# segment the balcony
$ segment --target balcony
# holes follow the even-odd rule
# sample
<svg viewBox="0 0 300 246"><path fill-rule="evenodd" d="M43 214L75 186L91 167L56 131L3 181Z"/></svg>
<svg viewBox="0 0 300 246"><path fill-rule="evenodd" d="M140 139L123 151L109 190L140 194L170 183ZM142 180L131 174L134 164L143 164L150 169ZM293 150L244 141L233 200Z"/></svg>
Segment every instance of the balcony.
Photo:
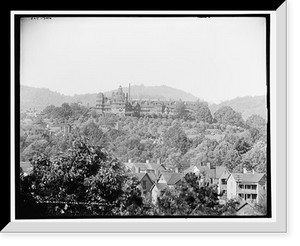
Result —
<svg viewBox="0 0 300 246"><path fill-rule="evenodd" d="M258 193L256 189L248 189L242 188L244 189L238 188L237 189L237 193L250 194L257 194Z"/></svg>

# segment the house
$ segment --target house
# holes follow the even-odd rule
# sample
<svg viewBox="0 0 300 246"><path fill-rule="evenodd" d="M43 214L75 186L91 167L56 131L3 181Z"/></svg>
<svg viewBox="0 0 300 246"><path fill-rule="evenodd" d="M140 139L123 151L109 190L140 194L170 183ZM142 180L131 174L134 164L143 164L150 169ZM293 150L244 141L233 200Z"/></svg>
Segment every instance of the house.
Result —
<svg viewBox="0 0 300 246"><path fill-rule="evenodd" d="M162 171L158 181L157 183L162 183L167 184L170 188L170 186L173 187L176 185L180 184L183 177L184 177L182 173L173 172L167 171Z"/></svg>
<svg viewBox="0 0 300 246"><path fill-rule="evenodd" d="M247 202L245 202L241 204L237 209L236 215L248 216L252 216L255 215L260 216L265 215L260 212L253 206Z"/></svg>
<svg viewBox="0 0 300 246"><path fill-rule="evenodd" d="M218 188L218 193L221 194L227 191L227 180L230 174L229 170L226 167L222 166L216 166L215 178L217 182Z"/></svg>
<svg viewBox="0 0 300 246"><path fill-rule="evenodd" d="M166 170L165 166L162 164L160 164L160 160L157 161L157 163L151 163L148 161L146 161L146 163L135 162L131 162L131 160L127 161L129 162L124 163L124 164L130 172L135 173L148 173L149 175L153 180L155 182L157 181L161 173L161 172Z"/></svg>
<svg viewBox="0 0 300 246"><path fill-rule="evenodd" d="M153 204L157 203L157 199L161 193L162 190L169 188L173 188L177 185L178 185L182 182L182 178L184 177L182 173L168 171L166 170L164 171L162 171L158 180L157 183L154 183L150 190L151 198Z"/></svg>
<svg viewBox="0 0 300 246"><path fill-rule="evenodd" d="M165 183L154 183L151 188L150 191L151 196L151 200L153 204L156 204L157 200L157 199L160 195L162 190L169 188L169 186Z"/></svg>
<svg viewBox="0 0 300 246"><path fill-rule="evenodd" d="M150 191L150 190L154 183L152 179L149 175L148 173L127 173L128 176L133 176L137 178L140 183L140 187L142 191L144 194Z"/></svg>
<svg viewBox="0 0 300 246"><path fill-rule="evenodd" d="M223 192L227 190L227 180L230 174L229 170L226 167L222 166L211 167L210 163L205 164L207 165L203 165L203 163L202 163L198 165L194 165L183 171L183 173L184 177L187 173L194 173L197 175L201 176L200 182L205 182L211 185L217 185L218 187L218 193L220 194Z"/></svg>
<svg viewBox="0 0 300 246"><path fill-rule="evenodd" d="M53 125L47 124L47 127L51 135L54 135L60 132L64 133L62 134L67 134L71 132L72 128L73 127L69 124L64 124L65 123L61 124L51 124Z"/></svg>
<svg viewBox="0 0 300 246"><path fill-rule="evenodd" d="M249 203L259 203L263 197L266 193L266 175L263 173L254 173L256 172L249 173L245 173L245 170L244 173L231 173L228 178L227 181L227 199L239 199L247 201Z"/></svg>

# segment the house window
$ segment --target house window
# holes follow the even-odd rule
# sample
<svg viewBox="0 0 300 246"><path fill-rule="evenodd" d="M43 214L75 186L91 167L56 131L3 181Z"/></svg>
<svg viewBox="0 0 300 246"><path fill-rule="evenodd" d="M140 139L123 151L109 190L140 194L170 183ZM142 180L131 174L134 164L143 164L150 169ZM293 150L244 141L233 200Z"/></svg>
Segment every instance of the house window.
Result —
<svg viewBox="0 0 300 246"><path fill-rule="evenodd" d="M258 185L251 185L251 189L254 190L256 190L257 186Z"/></svg>
<svg viewBox="0 0 300 246"><path fill-rule="evenodd" d="M255 200L257 199L257 194L252 194L252 199Z"/></svg>
<svg viewBox="0 0 300 246"><path fill-rule="evenodd" d="M251 189L251 185L245 185L245 189Z"/></svg>
<svg viewBox="0 0 300 246"><path fill-rule="evenodd" d="M246 194L246 199L251 199L251 194Z"/></svg>
<svg viewBox="0 0 300 246"><path fill-rule="evenodd" d="M244 198L244 194L241 194L240 192L239 196L240 198Z"/></svg>
<svg viewBox="0 0 300 246"><path fill-rule="evenodd" d="M240 184L239 187L240 189L244 189L244 185L242 184Z"/></svg>
<svg viewBox="0 0 300 246"><path fill-rule="evenodd" d="M226 184L226 179L221 179L221 184L224 185Z"/></svg>

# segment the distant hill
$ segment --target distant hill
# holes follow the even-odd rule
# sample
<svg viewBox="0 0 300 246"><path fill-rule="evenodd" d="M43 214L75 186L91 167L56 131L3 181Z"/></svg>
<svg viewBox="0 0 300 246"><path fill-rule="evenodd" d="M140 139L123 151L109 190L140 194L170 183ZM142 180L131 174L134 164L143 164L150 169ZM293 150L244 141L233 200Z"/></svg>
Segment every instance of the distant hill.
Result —
<svg viewBox="0 0 300 246"><path fill-rule="evenodd" d="M152 99L169 100L169 99L173 100L177 100L181 99L183 101L191 101L202 100L189 93L187 93L182 90L163 85L164 86L150 86L138 85L134 85L130 87L130 94L132 99ZM116 90L109 91L104 93L106 96L110 96L112 92L117 92L117 87ZM129 90L128 87L122 87L122 89L124 93L128 93Z"/></svg>
<svg viewBox="0 0 300 246"><path fill-rule="evenodd" d="M21 85L20 97L21 109L25 109L34 108L38 110L42 110L48 105L60 106L64 103L72 103L80 101L86 106L94 106L95 104L97 93L68 96L50 90L45 88L37 88ZM169 99L176 100L191 101L202 100L189 93L184 92L184 91L163 85L164 86L153 86L147 87L143 85L135 85L131 87L131 99L152 99L169 100ZM230 106L235 110L242 113L242 116L245 120L253 114L257 114L266 119L266 107L265 96L248 96L244 97L240 97L217 104L210 104L209 107L213 115L213 113L223 106ZM103 92L106 96L110 97L113 91ZM123 90L126 94L128 91L128 87L124 87Z"/></svg>
<svg viewBox="0 0 300 246"><path fill-rule="evenodd" d="M259 115L265 119L266 119L267 115L266 104L266 96L246 96L244 97L238 97L234 99L225 101L219 104L215 104L209 105L212 114L217 111L220 107L225 106L229 106L235 110L236 111L242 113L242 116L245 121L250 115L255 114Z"/></svg>
<svg viewBox="0 0 300 246"><path fill-rule="evenodd" d="M46 88L37 88L21 85L20 92L20 103L21 109L25 109L34 108L38 110L43 110L47 106L52 105L56 106L60 106L64 103L71 103L81 101L85 105L95 105L95 99L97 94L86 94L70 96L67 96L57 92L52 91Z"/></svg>

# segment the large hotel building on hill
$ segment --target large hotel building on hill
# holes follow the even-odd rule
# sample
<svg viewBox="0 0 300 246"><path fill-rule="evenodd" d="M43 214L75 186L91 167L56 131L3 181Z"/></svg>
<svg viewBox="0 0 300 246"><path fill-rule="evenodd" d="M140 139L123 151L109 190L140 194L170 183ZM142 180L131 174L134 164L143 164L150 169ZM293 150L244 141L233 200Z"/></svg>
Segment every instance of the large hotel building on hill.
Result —
<svg viewBox="0 0 300 246"><path fill-rule="evenodd" d="M98 114L102 115L103 114L115 114L121 116L138 116L150 114L173 114L175 106L178 101L174 101L170 100L168 101L148 99L142 99L134 100L136 99L131 99L130 94L130 85L129 88L129 93L124 93L120 85L117 92L112 92L111 98L106 97L101 91L97 96L96 100L96 104L94 108ZM197 102L184 102L188 111L192 111ZM200 103L206 103L205 101Z"/></svg>

